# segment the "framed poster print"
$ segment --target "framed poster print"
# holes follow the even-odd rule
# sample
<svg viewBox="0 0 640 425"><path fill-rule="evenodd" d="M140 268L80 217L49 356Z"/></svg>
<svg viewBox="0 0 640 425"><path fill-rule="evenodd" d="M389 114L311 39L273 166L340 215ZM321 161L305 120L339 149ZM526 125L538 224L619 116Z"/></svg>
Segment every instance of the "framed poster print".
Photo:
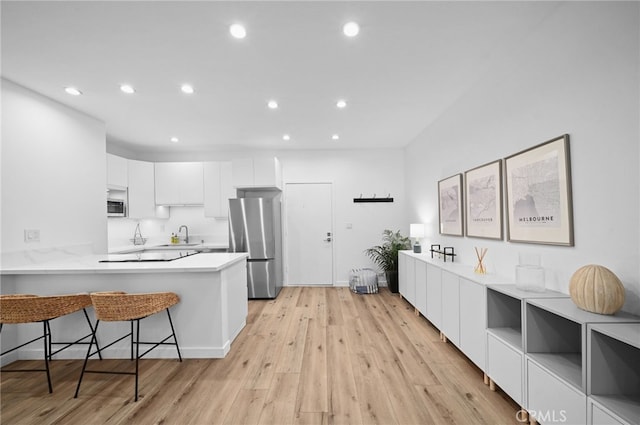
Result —
<svg viewBox="0 0 640 425"><path fill-rule="evenodd" d="M569 135L564 135L508 157L504 160L507 206L507 241L570 246L574 246L573 219L569 143Z"/></svg>
<svg viewBox="0 0 640 425"><path fill-rule="evenodd" d="M502 206L503 202L502 179L502 159L465 171L465 190L464 194L465 208L465 236L503 240L503 221Z"/></svg>
<svg viewBox="0 0 640 425"><path fill-rule="evenodd" d="M439 224L440 234L446 235L463 236L463 222L462 189L462 174L457 174L438 182L439 216Z"/></svg>

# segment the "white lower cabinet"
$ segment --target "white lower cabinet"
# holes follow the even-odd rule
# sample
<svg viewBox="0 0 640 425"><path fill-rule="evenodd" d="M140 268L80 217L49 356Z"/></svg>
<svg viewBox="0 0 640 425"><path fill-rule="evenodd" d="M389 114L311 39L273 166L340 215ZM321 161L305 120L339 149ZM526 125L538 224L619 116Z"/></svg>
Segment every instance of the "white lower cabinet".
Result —
<svg viewBox="0 0 640 425"><path fill-rule="evenodd" d="M516 350L490 332L487 332L487 373L494 382L519 405L524 406L523 387L523 378L524 356L522 352Z"/></svg>
<svg viewBox="0 0 640 425"><path fill-rule="evenodd" d="M458 276L448 271L442 271L442 283L441 287L442 299L442 325L441 330L448 339L458 347L460 344L460 303L459 280Z"/></svg>
<svg viewBox="0 0 640 425"><path fill-rule="evenodd" d="M399 258L399 274L398 278L399 288L399 293L411 304L415 307L415 291L416 287L415 280L415 266L416 260L410 256L400 253Z"/></svg>
<svg viewBox="0 0 640 425"><path fill-rule="evenodd" d="M470 360L472 360L481 370L486 371L486 306L486 286L461 278L459 279L460 301L460 348Z"/></svg>
<svg viewBox="0 0 640 425"><path fill-rule="evenodd" d="M427 269L426 308L427 312L426 317L431 323L439 329L441 329L442 323L442 270L438 267L428 264L427 265Z"/></svg>
<svg viewBox="0 0 640 425"><path fill-rule="evenodd" d="M418 309L419 312L426 316L427 310L427 292L426 288L427 284L427 264L424 262L416 259L415 264L415 302L414 306Z"/></svg>
<svg viewBox="0 0 640 425"><path fill-rule="evenodd" d="M631 425L632 422L627 422L619 418L607 409L597 404L589 398L588 403L588 424L593 425ZM638 421L632 423L636 424L640 423L640 418L637 418Z"/></svg>
<svg viewBox="0 0 640 425"><path fill-rule="evenodd" d="M531 360L527 358L527 384L528 402L527 409L531 417L535 418L537 422L544 424L560 423L577 425L586 423L586 395L553 374L544 369Z"/></svg>

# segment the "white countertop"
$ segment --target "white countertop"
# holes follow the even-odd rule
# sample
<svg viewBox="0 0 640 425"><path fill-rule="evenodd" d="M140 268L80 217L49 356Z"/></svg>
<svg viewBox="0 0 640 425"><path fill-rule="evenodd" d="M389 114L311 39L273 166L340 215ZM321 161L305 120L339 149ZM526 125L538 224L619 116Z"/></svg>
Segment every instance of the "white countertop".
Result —
<svg viewBox="0 0 640 425"><path fill-rule="evenodd" d="M427 263L435 265L443 270L448 271L473 282L483 285L496 285L515 284L515 280L510 278L492 273L482 274L475 273L473 266L457 263L449 259L449 257L445 263L444 258L431 258L431 254L428 250L426 253L415 253L411 250L403 250L402 253Z"/></svg>
<svg viewBox="0 0 640 425"><path fill-rule="evenodd" d="M222 270L237 262L248 258L248 253L199 253L187 257L169 261L100 263L114 254L80 256L54 260L46 262L8 267L4 264L0 274L5 275L32 274L76 274L99 273L138 273L169 272L214 272Z"/></svg>

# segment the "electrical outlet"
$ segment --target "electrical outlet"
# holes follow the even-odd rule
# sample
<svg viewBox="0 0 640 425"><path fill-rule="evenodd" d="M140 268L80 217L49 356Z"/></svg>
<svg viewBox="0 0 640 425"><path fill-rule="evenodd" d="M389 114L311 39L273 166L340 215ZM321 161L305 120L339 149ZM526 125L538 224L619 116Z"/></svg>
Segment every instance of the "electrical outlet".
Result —
<svg viewBox="0 0 640 425"><path fill-rule="evenodd" d="M38 229L25 229L24 232L24 241L27 243L35 242L39 242L40 240L40 230Z"/></svg>
<svg viewBox="0 0 640 425"><path fill-rule="evenodd" d="M352 223L346 223L346 229L352 229L353 225Z"/></svg>

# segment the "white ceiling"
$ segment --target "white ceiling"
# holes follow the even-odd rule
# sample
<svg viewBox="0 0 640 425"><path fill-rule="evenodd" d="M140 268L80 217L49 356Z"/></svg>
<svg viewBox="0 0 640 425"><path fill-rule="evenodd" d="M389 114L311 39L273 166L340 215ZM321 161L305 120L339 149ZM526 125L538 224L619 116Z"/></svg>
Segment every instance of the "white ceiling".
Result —
<svg viewBox="0 0 640 425"><path fill-rule="evenodd" d="M546 2L332 2L210 2L150 2L18 2L2 1L2 76L106 122L107 142L140 152L208 152L253 149L320 149L404 147L488 72L500 64L557 4ZM351 19L360 23L360 35L351 39L342 35L342 25ZM243 22L249 35L243 40L235 40L228 32L229 24ZM131 83L138 92L129 96L119 91L119 84ZM191 97L180 92L180 84L191 83L197 91ZM68 96L63 89L73 84L85 94L78 97ZM273 98L281 104L278 110L267 109L266 102ZM341 98L348 100L348 107L340 111L334 104ZM291 134L291 141L281 140L284 133ZM180 138L180 143L170 143L172 135ZM336 132L341 140L330 140Z"/></svg>

